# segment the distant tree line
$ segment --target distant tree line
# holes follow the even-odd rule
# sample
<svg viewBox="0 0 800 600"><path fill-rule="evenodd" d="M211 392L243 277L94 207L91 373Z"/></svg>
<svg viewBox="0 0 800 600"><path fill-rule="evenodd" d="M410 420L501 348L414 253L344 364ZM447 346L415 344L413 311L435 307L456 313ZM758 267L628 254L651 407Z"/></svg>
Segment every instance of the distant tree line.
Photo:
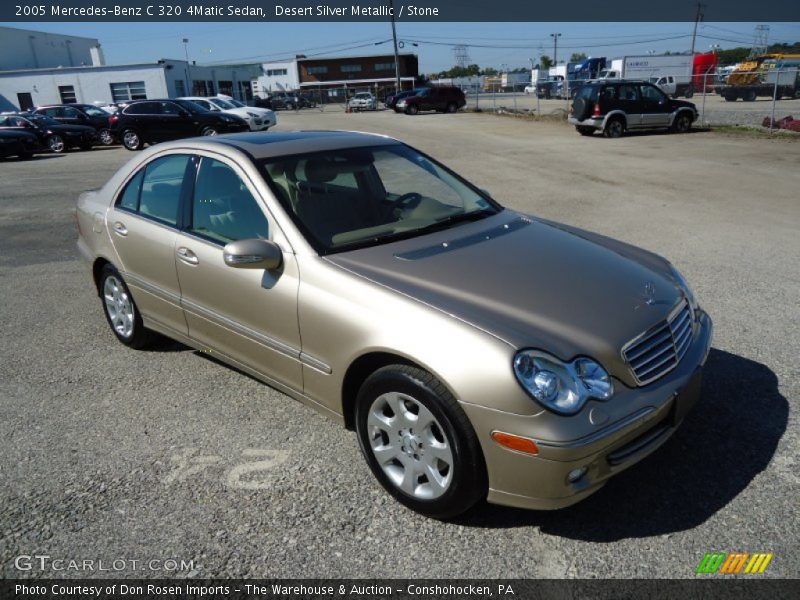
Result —
<svg viewBox="0 0 800 600"><path fill-rule="evenodd" d="M735 64L743 61L747 59L751 52L751 48L747 47L739 47L728 49L721 49L717 51L718 57L718 63L723 66ZM768 46L767 53L781 53L800 54L800 42L796 42L792 44L773 44Z"/></svg>

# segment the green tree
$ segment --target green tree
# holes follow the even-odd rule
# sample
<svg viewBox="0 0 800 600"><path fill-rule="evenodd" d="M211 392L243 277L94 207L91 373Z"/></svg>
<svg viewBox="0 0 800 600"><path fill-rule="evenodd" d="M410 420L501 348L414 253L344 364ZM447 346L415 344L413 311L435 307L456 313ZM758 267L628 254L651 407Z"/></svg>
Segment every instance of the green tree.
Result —
<svg viewBox="0 0 800 600"><path fill-rule="evenodd" d="M547 55L542 55L540 58L540 65L541 69L549 69L552 65L553 67L553 60Z"/></svg>
<svg viewBox="0 0 800 600"><path fill-rule="evenodd" d="M487 76L494 76L498 75L498 73L497 69L491 67L487 67L483 69L481 74Z"/></svg>
<svg viewBox="0 0 800 600"><path fill-rule="evenodd" d="M572 53L572 54L570 58L570 62L578 62L586 59L587 55L586 54L582 52L579 53L575 52L577 53Z"/></svg>

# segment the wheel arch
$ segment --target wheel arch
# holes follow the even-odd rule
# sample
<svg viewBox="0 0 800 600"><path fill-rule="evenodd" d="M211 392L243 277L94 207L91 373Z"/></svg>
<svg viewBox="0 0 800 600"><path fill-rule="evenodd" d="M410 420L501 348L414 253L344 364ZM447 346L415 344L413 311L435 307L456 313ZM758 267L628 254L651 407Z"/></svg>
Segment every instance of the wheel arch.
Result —
<svg viewBox="0 0 800 600"><path fill-rule="evenodd" d="M105 258L101 256L95 259L92 265L92 271L93 279L98 296L101 294L100 285L100 279L102 272L103 268L107 265L113 265L110 261Z"/></svg>
<svg viewBox="0 0 800 600"><path fill-rule="evenodd" d="M604 118L602 126L602 130L604 130L609 122L614 119L621 120L626 130L628 126L627 123L627 115L624 111L616 110L608 113Z"/></svg>

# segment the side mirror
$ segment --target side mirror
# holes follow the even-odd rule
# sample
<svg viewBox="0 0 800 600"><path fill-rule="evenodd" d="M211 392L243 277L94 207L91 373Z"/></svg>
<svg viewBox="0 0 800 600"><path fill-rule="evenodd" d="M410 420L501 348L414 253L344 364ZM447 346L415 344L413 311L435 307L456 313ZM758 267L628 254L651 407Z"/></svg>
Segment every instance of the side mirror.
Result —
<svg viewBox="0 0 800 600"><path fill-rule="evenodd" d="M264 269L271 270L279 268L282 264L282 251L278 245L268 240L258 239L245 239L227 244L223 250L224 261L229 267L252 269Z"/></svg>

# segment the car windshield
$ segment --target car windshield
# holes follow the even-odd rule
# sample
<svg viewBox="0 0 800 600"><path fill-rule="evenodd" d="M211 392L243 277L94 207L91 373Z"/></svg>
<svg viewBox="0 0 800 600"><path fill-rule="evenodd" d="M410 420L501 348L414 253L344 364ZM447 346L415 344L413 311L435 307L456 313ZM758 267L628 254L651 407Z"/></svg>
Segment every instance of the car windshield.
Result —
<svg viewBox="0 0 800 600"><path fill-rule="evenodd" d="M218 98L210 98L207 100L219 108L225 110L236 108L236 106L222 99Z"/></svg>
<svg viewBox="0 0 800 600"><path fill-rule="evenodd" d="M209 111L200 105L192 101L186 100L173 100L183 108L187 110L191 113L196 114L207 113Z"/></svg>
<svg viewBox="0 0 800 600"><path fill-rule="evenodd" d="M240 108L248 106L240 101L233 99L229 100L227 101L234 106Z"/></svg>
<svg viewBox="0 0 800 600"><path fill-rule="evenodd" d="M83 112L90 116L107 116L108 114L104 111L99 108L91 106L83 107Z"/></svg>
<svg viewBox="0 0 800 600"><path fill-rule="evenodd" d="M477 220L499 212L503 208L465 181L435 161L402 144L335 150L262 160L263 172L279 200L312 245L323 254L376 245L452 227L461 222Z"/></svg>

